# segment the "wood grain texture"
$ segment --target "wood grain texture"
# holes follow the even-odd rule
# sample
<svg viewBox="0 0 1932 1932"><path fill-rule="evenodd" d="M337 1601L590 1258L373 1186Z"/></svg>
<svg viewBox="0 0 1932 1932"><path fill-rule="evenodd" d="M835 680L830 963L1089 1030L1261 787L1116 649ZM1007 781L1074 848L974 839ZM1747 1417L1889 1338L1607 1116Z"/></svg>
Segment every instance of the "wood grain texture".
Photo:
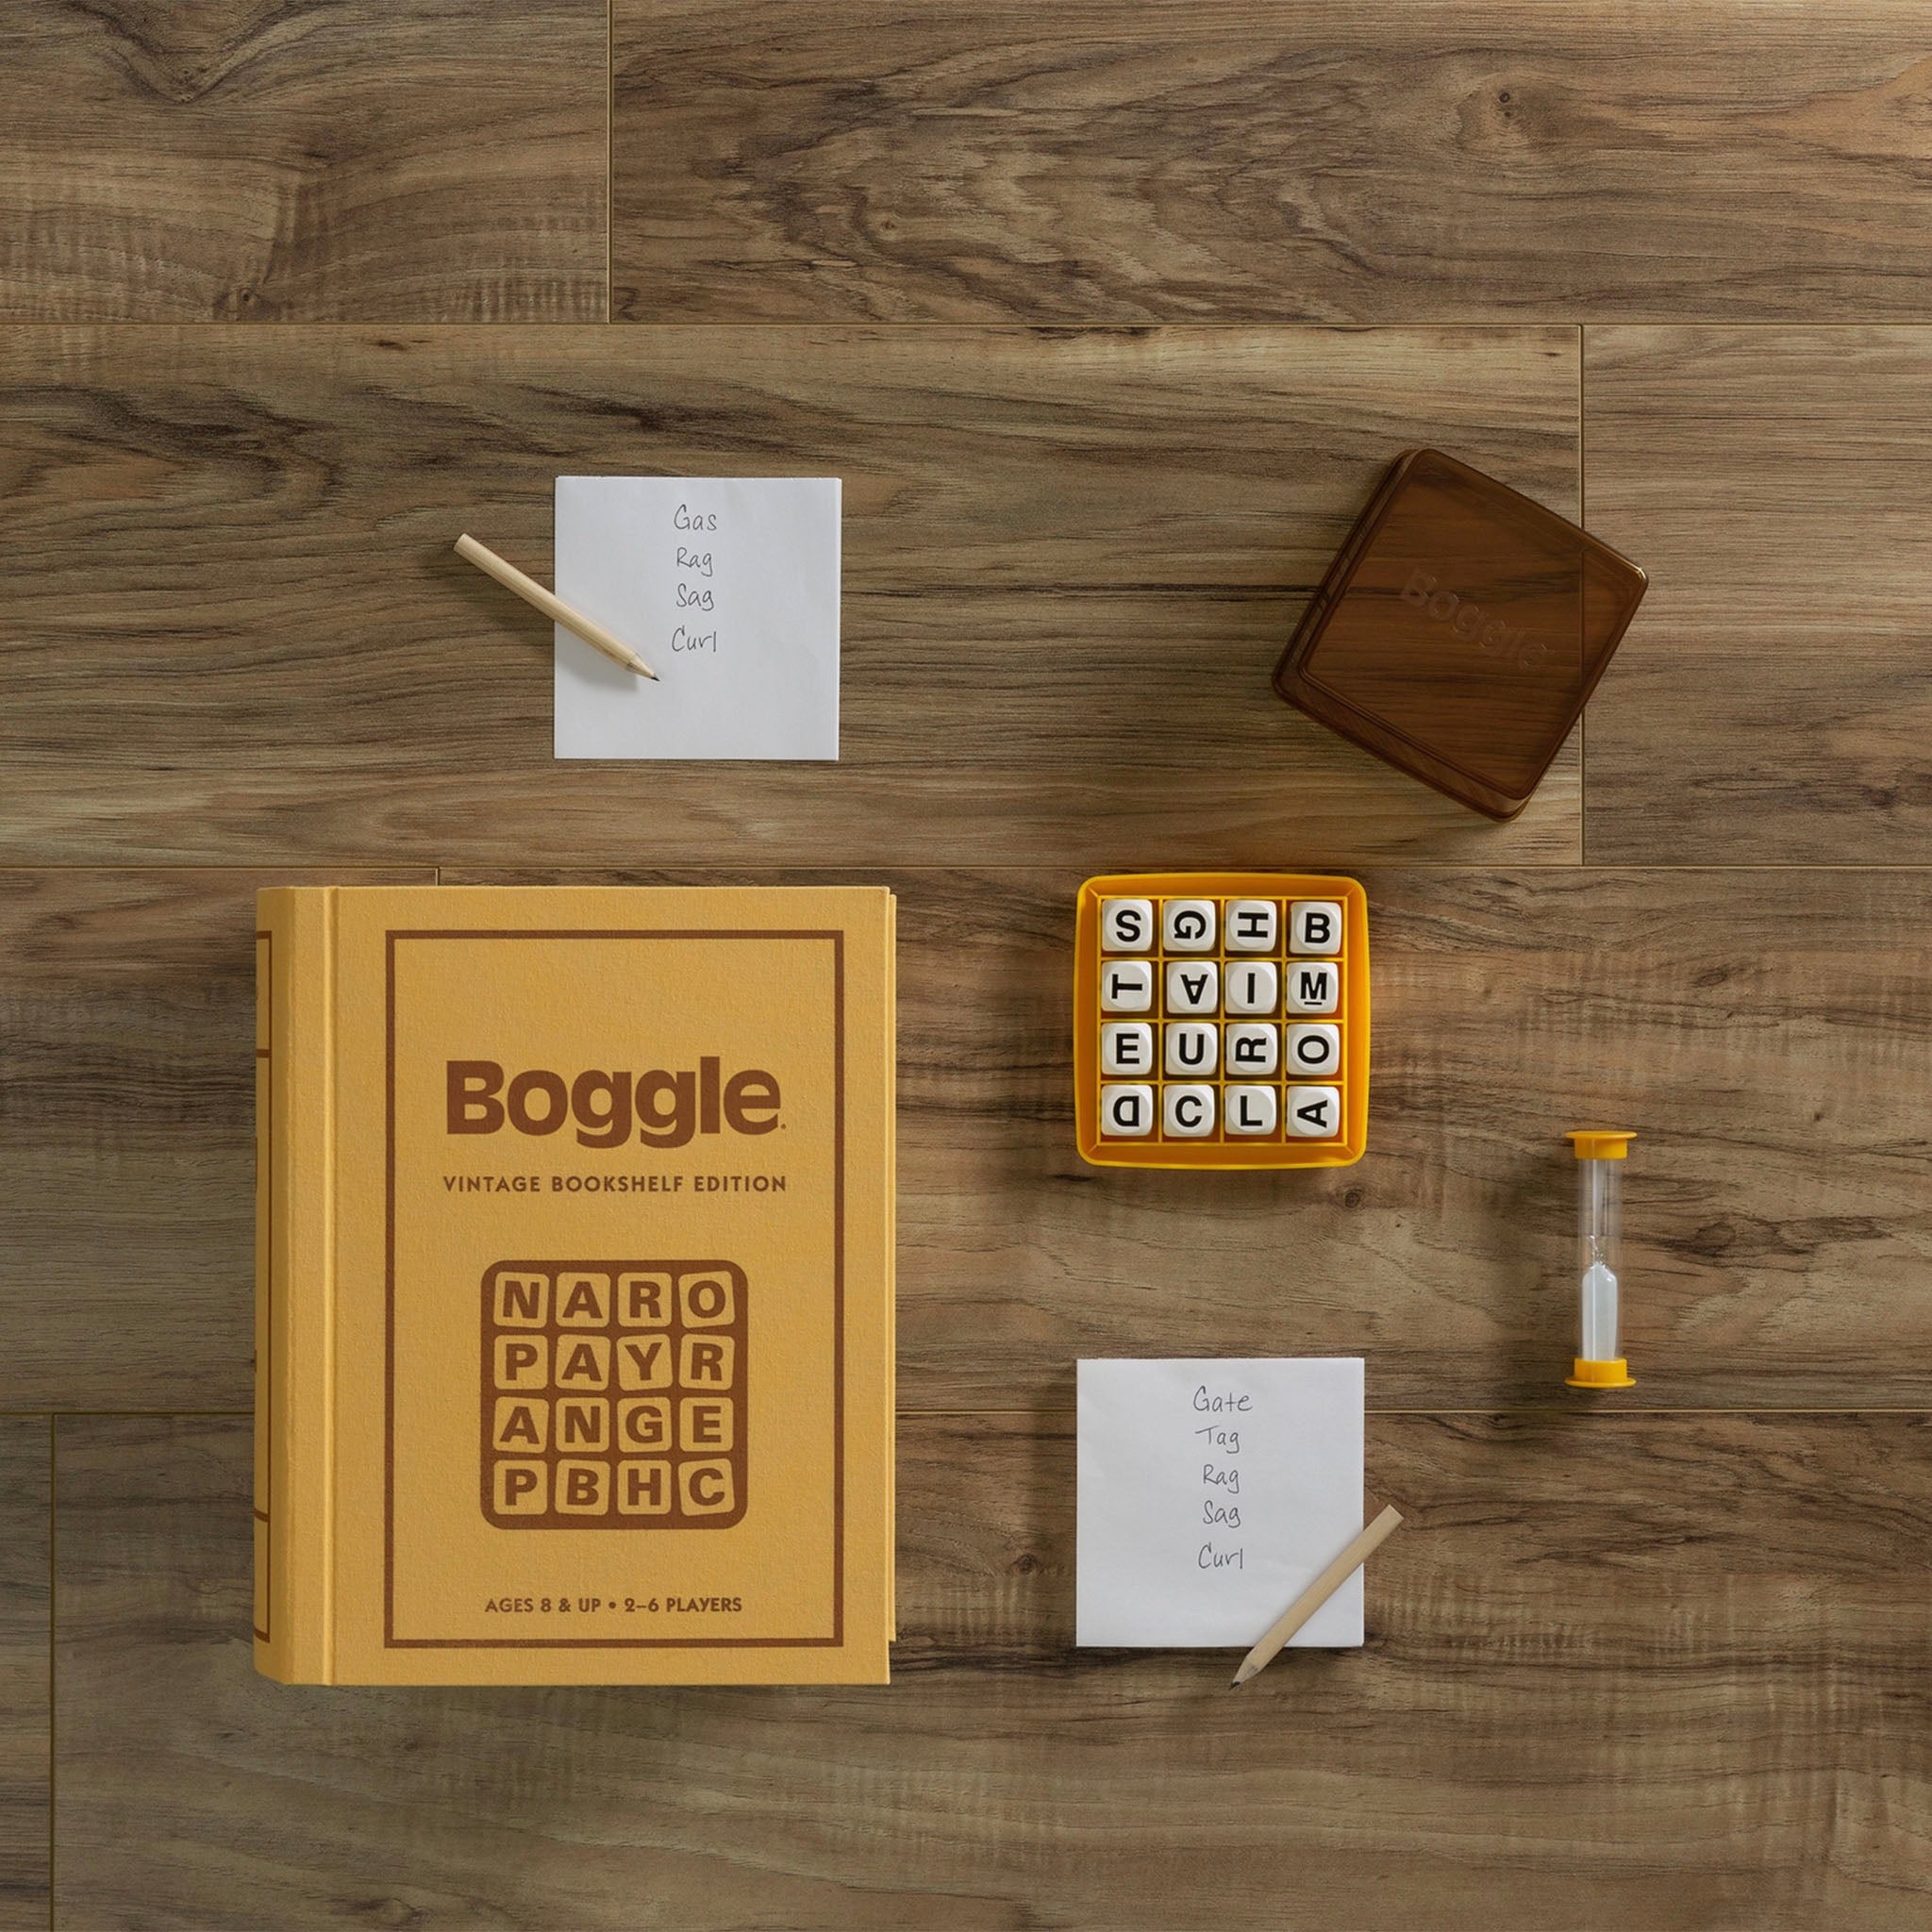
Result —
<svg viewBox="0 0 1932 1932"><path fill-rule="evenodd" d="M1234 1655L1072 1650L1073 1447L1064 1417L917 1417L902 1428L899 1679L889 1690L287 1690L254 1675L247 1650L247 1423L84 1419L60 1424L58 1926L240 1928L400 1924L434 1928L975 1928L1168 1932L1181 1924L1492 1932L1920 1927L1932 1905L1925 1847L1932 1833L1932 1626L1922 1574L1932 1501L1924 1416L1462 1417L1371 1417L1369 1486L1410 1517L1370 1573L1364 1651L1291 1655L1237 1698L1224 1688Z"/></svg>
<svg viewBox="0 0 1932 1932"><path fill-rule="evenodd" d="M1646 566L1652 591L1589 713L1589 857L1615 862L1925 862L1932 859L1932 686L1924 675L1932 625L1932 475L1918 430L1932 414L1932 328L1822 330L1604 329L1587 335L1588 497L1591 527Z"/></svg>
<svg viewBox="0 0 1932 1932"><path fill-rule="evenodd" d="M45 1417L0 1416L0 1927L9 1932L41 1932L48 1924L50 1802L51 1424Z"/></svg>
<svg viewBox="0 0 1932 1932"><path fill-rule="evenodd" d="M9 702L0 713L0 857L44 862L629 861L1007 859L1335 859L1374 854L1577 856L1577 755L1569 751L1524 819L1500 831L1307 722L1274 696L1268 675L1307 595L1388 460L1409 441L1445 441L1557 507L1575 508L1574 331L1339 333L1280 330L1121 332L503 329L377 336L240 329L11 333L0 341L0 625L10 641ZM675 766L553 760L548 628L449 551L462 527L541 579L549 574L553 480L558 473L833 474L844 477L843 762Z"/></svg>
<svg viewBox="0 0 1932 1932"><path fill-rule="evenodd" d="M1932 954L1932 784L1923 678L1929 345L1924 317L1926 31L1903 1L1626 0L1606 14L1493 0L906 4L614 0L614 184L605 177L605 0L22 0L1 25L0 537L0 1407L125 1413L0 1416L0 1927L573 1932L1172 1932L1180 1925L1408 1932L1917 1932L1932 1915L1931 1373L1914 1325L1931 1257ZM900 1679L890 1691L291 1691L248 1664L250 1430L250 1402L252 891L268 881L429 878L879 879L900 892ZM1336 1174L1199 1177L1091 1171L1072 1151L1068 991L1073 890L1099 868L1247 862L1357 870L1372 896L1376 1043L1370 1156ZM1590 524L1652 572L1651 597L1589 714L1589 846L1578 742L1514 826L1467 816L1281 707L1266 675L1332 550L1390 456L1431 441ZM1073 1359L1217 1350L1368 1356L1370 1491L1409 1518L1372 1568L1366 1650L1289 1657L1235 1699L1224 1657L1074 1650ZM545 575L558 473L839 474L845 479L844 761L836 768L569 766L551 761L548 631L447 554L461 526ZM1631 1124L1628 1396L1569 1394L1569 1125ZM426 325L602 321L609 239L618 314L656 329ZM1642 870L1694 861L1844 863L1844 871Z"/></svg>
<svg viewBox="0 0 1932 1932"><path fill-rule="evenodd" d="M0 1407L244 1408L253 1402L254 891L273 883L431 882L429 872L0 872L0 1168L8 1177L0 1198Z"/></svg>
<svg viewBox="0 0 1932 1932"><path fill-rule="evenodd" d="M1220 1175L1088 1168L1074 1150L1069 1028L1074 871L882 874L899 892L899 1393L902 1409L999 1408L1066 1401L1071 1362L1081 1355L1365 1354L1372 1405L1433 1409L1549 1404L1591 1407L1932 1405L1932 1369L1909 1315L1932 1263L1925 1092L1932 1090L1932 872L1368 869L1374 1034L1368 1155L1352 1169ZM1574 1349L1574 1165L1562 1133L1598 1123L1640 1132L1625 1183L1626 1331L1636 1390L1581 1397L1561 1388ZM496 876L448 868L451 884Z"/></svg>
<svg viewBox="0 0 1932 1932"><path fill-rule="evenodd" d="M1352 1170L1205 1177L1087 1168L1073 1150L1069 1031L1073 870L869 871L629 874L641 880L878 879L900 892L899 1393L907 1409L1026 1408L1063 1402L1077 1355L1365 1352L1379 1407L1932 1405L1932 1374L1908 1322L1932 1257L1923 1095L1932 1085L1932 873L1371 870L1375 1037L1369 1156ZM0 1210L7 1296L0 1303L0 1398L24 1407L245 1407L249 1403L251 874L15 874L0 896L11 937L0 962L8 1058L0 1067L0 1156L20 1180ZM1605 1119L1641 1132L1629 1174L1629 1349L1640 1385L1625 1397L1570 1396L1572 1172L1561 1132ZM504 875L452 868L453 882Z"/></svg>
<svg viewBox="0 0 1932 1932"><path fill-rule="evenodd" d="M0 321L590 321L605 317L607 291L607 36L604 0L13 0L0 27L0 111L8 166L0 172Z"/></svg>
<svg viewBox="0 0 1932 1932"><path fill-rule="evenodd" d="M1468 321L1917 319L1924 309L1924 125L1932 64L1924 14L1899 0L1766 8L1742 0L1629 0L1610 10L1487 0L1344 4L1344 0L994 0L970 8L924 0L884 10L862 0L796 0L778 13L713 0L615 0L612 293L617 316L637 321Z"/></svg>

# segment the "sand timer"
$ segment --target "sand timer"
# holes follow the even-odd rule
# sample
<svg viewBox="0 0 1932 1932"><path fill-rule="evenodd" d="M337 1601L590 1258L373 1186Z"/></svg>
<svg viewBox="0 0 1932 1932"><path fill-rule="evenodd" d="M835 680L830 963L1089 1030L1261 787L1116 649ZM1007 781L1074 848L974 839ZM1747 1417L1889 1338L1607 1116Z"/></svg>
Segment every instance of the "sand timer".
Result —
<svg viewBox="0 0 1932 1932"><path fill-rule="evenodd" d="M1634 1133L1616 1130L1576 1130L1569 1134L1577 1165L1579 1224L1577 1255L1578 1296L1577 1347L1568 1386L1595 1390L1624 1388L1635 1385L1623 1355L1620 1303L1624 1266L1621 1245L1621 1199L1624 1166Z"/></svg>

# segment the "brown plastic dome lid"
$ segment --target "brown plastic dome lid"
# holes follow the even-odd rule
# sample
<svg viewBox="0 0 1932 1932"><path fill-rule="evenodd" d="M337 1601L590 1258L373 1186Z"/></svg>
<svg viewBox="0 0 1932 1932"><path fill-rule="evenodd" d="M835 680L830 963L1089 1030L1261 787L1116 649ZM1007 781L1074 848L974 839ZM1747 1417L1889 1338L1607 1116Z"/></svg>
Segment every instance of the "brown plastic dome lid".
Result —
<svg viewBox="0 0 1932 1932"><path fill-rule="evenodd" d="M1274 671L1274 688L1288 702L1393 765L1490 817L1507 820L1521 811L1566 740L1643 595L1647 581L1640 568L1557 514L1441 451L1418 449L1398 458L1344 542Z"/></svg>

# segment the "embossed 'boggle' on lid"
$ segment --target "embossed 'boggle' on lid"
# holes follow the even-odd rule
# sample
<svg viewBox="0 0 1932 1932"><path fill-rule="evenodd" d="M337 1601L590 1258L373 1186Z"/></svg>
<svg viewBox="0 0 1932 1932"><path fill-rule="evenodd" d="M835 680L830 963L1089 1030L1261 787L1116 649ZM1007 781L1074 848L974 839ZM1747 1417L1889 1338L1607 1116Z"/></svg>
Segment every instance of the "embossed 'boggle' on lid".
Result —
<svg viewBox="0 0 1932 1932"><path fill-rule="evenodd" d="M1451 456L1422 448L1398 458L1346 539L1276 667L1274 685L1284 699L1380 758L1491 818L1509 819L1521 812L1566 740L1642 598L1647 580L1637 566L1560 516Z"/></svg>

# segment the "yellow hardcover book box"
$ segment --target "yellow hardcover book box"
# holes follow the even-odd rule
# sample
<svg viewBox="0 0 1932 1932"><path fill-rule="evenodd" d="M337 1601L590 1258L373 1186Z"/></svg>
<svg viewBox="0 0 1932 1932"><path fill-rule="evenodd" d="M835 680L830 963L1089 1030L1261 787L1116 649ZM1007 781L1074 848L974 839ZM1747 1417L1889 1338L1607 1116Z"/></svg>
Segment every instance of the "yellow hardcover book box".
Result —
<svg viewBox="0 0 1932 1932"><path fill-rule="evenodd" d="M290 1683L801 1683L885 1681L892 1623L893 1228L893 899L884 889L427 888L280 888L258 898L256 1662Z"/></svg>

